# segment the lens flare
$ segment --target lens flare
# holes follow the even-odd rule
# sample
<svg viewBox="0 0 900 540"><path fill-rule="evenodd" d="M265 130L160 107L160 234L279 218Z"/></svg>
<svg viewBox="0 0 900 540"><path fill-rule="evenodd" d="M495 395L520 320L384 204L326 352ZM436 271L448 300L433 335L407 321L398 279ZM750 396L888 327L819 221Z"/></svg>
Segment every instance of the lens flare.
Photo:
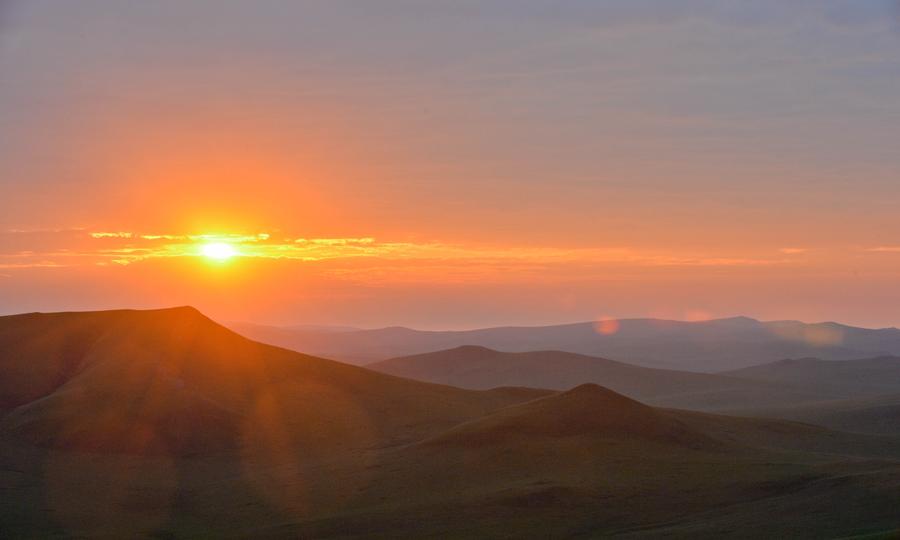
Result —
<svg viewBox="0 0 900 540"><path fill-rule="evenodd" d="M620 320L604 316L599 318L594 323L594 328L597 333L603 335L611 335L617 333L620 328Z"/></svg>

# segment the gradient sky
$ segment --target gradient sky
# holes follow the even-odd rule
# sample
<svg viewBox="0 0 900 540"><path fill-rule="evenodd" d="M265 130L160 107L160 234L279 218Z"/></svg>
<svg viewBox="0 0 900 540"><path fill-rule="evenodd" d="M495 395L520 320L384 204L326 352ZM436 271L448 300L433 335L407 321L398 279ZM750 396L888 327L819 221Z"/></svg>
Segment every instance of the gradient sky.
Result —
<svg viewBox="0 0 900 540"><path fill-rule="evenodd" d="M219 319L374 326L400 324L427 329L565 322L603 317L655 316L689 319L742 314L767 319L834 320L868 326L900 326L900 11L886 0L710 0L234 1L0 0L0 313L192 304ZM208 241L229 241L241 256L219 263L197 255Z"/></svg>

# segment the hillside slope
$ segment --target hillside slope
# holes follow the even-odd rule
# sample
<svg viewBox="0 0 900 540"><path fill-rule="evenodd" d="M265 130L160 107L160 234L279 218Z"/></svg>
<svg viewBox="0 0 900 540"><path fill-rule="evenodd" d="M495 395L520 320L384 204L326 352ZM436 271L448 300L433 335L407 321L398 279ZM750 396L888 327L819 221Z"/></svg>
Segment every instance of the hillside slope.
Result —
<svg viewBox="0 0 900 540"><path fill-rule="evenodd" d="M376 508L292 527L288 531L315 536L341 533L350 536L472 537L585 538L642 535L653 538L672 528L685 527L693 538L754 538L758 529L745 525L751 518L764 522L769 537L817 538L897 527L895 488L900 480L900 440L839 433L812 426L774 420L746 419L649 407L596 385L583 385L574 389L505 408L462 424L415 444L386 453L379 485L363 491L360 498ZM805 513L788 515L771 509L781 503L803 509ZM417 505L396 504L415 485ZM743 527L726 529L730 519ZM842 497L851 503L841 507Z"/></svg>
<svg viewBox="0 0 900 540"><path fill-rule="evenodd" d="M575 437L626 438L694 448L718 448L713 440L681 423L671 415L594 384L584 384L570 390L522 404L505 408L495 413L460 425L428 441L432 445L479 446L522 441L527 444L544 437L556 438Z"/></svg>
<svg viewBox="0 0 900 540"><path fill-rule="evenodd" d="M8 412L0 423L1 431L47 446L144 452L196 452L246 444L246 430L254 425L275 423L298 444L351 446L383 443L426 426L451 424L515 401L515 394L496 392L473 392L410 381L253 342L218 325L190 307L164 310L20 315L0 318L0 403Z"/></svg>

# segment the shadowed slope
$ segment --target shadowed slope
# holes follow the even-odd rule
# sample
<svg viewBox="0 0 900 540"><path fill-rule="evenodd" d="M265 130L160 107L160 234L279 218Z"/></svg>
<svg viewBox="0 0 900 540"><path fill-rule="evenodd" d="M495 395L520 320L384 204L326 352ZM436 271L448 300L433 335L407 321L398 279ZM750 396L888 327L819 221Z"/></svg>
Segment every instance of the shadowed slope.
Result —
<svg viewBox="0 0 900 540"><path fill-rule="evenodd" d="M777 419L761 418L746 418L674 409L652 407L595 384L583 384L574 389L503 408L485 416L464 423L427 440L425 444L443 444L472 447L502 443L512 443L533 446L545 441L568 438L586 442L607 439L628 439L682 447L694 450L721 452L794 451L864 457L900 459L900 438L834 431L818 426Z"/></svg>
<svg viewBox="0 0 900 540"><path fill-rule="evenodd" d="M386 474L378 481L378 489L362 494L365 501L399 500L414 486L417 493L415 505L378 506L378 510L317 522L317 528L297 529L313 536L363 536L577 538L611 537L637 530L651 531L681 521L698 529L691 537L719 538L730 534L704 535L704 520L735 511L774 523L773 530L790 530L792 538L820 538L826 532L855 531L854 524L894 527L898 518L884 512L895 498L891 488L900 473L897 462L879 460L900 457L900 440L837 433L816 427L776 420L737 419L719 415L652 408L596 385L587 385L525 403L513 405L460 425L418 444L396 449L386 456ZM756 501L770 501L770 507L799 490L815 491L815 485L824 485L823 493L805 508L825 518L789 529L796 517L763 511ZM836 509L833 494L869 500L869 508ZM886 481L841 487L846 474L868 474ZM790 497L791 505L804 502ZM748 537L733 530L731 536Z"/></svg>

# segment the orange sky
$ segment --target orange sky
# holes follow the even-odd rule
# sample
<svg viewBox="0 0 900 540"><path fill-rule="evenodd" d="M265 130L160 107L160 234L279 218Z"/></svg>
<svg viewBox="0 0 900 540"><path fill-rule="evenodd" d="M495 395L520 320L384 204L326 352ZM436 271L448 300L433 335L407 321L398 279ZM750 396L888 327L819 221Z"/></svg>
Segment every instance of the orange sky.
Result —
<svg viewBox="0 0 900 540"><path fill-rule="evenodd" d="M0 309L5 312L192 304L220 319L375 326L394 324L433 328L562 322L612 316L708 317L738 315L885 326L900 323L899 162L894 141L900 140L900 46L892 13L884 2L760 3L752 14L739 2L669 4L651 1L619 5L576 2L551 14L533 1L449 7L397 4L396 12L343 4L262 2L257 5L165 2L133 6L90 0L76 10L53 2L11 3L0 30L0 112ZM231 242L240 256L217 263L198 255L203 243Z"/></svg>

